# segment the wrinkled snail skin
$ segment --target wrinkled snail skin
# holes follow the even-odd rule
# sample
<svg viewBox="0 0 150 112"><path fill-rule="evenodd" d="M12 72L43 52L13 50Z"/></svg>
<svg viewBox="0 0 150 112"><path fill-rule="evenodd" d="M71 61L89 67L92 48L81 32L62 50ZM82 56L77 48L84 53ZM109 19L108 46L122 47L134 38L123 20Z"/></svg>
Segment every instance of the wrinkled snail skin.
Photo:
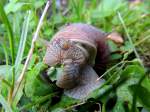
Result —
<svg viewBox="0 0 150 112"><path fill-rule="evenodd" d="M65 65L64 66L64 70L61 76L57 77L57 80L56 85L61 88L68 89L74 88L74 87L78 85L79 81L80 69L79 65L76 65L72 63L69 64Z"/></svg>
<svg viewBox="0 0 150 112"><path fill-rule="evenodd" d="M79 81L80 81L79 78L80 74L81 74L80 72L85 64L86 64L86 57L83 51L77 47L75 46L74 46L70 48L65 52L63 54L62 65L63 63L64 67L62 75L57 78L57 80L56 85L62 88L67 89L73 88L78 85Z"/></svg>
<svg viewBox="0 0 150 112"><path fill-rule="evenodd" d="M108 61L108 57L109 53L108 47L105 41L106 34L98 29L90 25L79 23L75 23L66 26L56 33L50 42L47 48L47 50L44 59L44 63L50 66L53 66L57 64L63 64L64 68L62 74L58 76L57 77L56 85L61 88L65 88L65 94L69 96L77 99L81 99L86 98L88 94L101 85L102 81L95 81L98 77L97 73L100 73L100 69L101 70L105 68Z"/></svg>
<svg viewBox="0 0 150 112"><path fill-rule="evenodd" d="M71 89L65 89L64 93L68 96L69 96L76 99L82 99L88 96L91 92L97 88L99 88L102 84L103 82L104 84L104 80L100 79L101 80L97 81L98 76L97 74L91 66L87 65L87 67L86 65L82 71L82 75L80 75L80 83L75 87Z"/></svg>
<svg viewBox="0 0 150 112"><path fill-rule="evenodd" d="M46 52L51 53L45 56L44 62L51 66L55 64L60 63L64 65L64 69L62 74L59 76L57 76L57 78L56 85L61 88L68 89L72 88L78 85L79 81L80 72L83 67L86 63L88 53L84 48L80 47L76 44L68 40L67 41L63 38L60 39L57 39L53 40L53 43L50 44L50 46ZM50 61L49 59L51 56L53 58L50 58L54 60ZM57 46L56 44L52 44L55 43L57 43ZM52 48L50 51L49 48ZM46 58L49 57L48 59ZM53 57L54 56L56 57ZM55 60L57 61L54 61Z"/></svg>

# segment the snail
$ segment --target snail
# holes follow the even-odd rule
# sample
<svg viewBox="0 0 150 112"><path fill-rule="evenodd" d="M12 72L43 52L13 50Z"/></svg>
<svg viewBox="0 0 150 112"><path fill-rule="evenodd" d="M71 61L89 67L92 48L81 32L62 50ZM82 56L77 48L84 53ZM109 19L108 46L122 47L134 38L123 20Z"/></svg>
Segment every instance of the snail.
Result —
<svg viewBox="0 0 150 112"><path fill-rule="evenodd" d="M86 98L91 92L97 88L102 84L103 80L97 80L98 76L106 67L109 57L109 49L106 43L106 38L108 34L91 25L80 23L73 23L68 25L67 25L61 29L61 30L56 33L48 44L47 50L43 60L44 60L44 63L50 66L54 66L58 64L62 64L63 66L63 71L61 75L57 76L57 78L56 85L59 87L64 89L64 93L69 96L73 98L80 99Z"/></svg>

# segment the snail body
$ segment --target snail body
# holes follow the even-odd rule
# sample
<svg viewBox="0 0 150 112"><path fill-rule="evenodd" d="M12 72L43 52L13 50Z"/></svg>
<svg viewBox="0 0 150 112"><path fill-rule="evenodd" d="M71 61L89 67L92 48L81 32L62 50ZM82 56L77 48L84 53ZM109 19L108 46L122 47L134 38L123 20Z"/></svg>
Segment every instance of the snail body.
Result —
<svg viewBox="0 0 150 112"><path fill-rule="evenodd" d="M81 99L85 97L92 91L101 85L101 81L95 81L98 77L97 73L101 73L99 72L106 67L106 64L108 60L109 51L106 42L106 38L107 34L92 26L87 24L77 23L73 23L75 24L70 24L66 26L56 33L52 39L49 43L47 49L46 54L44 58L44 63L50 66L53 66L57 64L63 64L64 66L63 73L57 77L56 85L61 88L65 88L65 94L74 98Z"/></svg>

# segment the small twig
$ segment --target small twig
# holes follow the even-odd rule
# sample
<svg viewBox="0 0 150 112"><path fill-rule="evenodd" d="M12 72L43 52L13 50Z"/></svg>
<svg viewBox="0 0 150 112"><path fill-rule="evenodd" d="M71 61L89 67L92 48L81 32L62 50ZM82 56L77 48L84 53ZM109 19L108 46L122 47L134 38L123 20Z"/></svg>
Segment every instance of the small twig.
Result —
<svg viewBox="0 0 150 112"><path fill-rule="evenodd" d="M99 80L107 74L114 69L119 66L119 65L124 63L124 61L122 61L118 63L109 69L103 74L98 78L97 78L96 82L97 81Z"/></svg>
<svg viewBox="0 0 150 112"><path fill-rule="evenodd" d="M36 40L37 40L40 29L42 25L43 20L49 7L51 3L51 2L52 1L48 0L45 7L41 17L38 24L37 28L32 40L31 47L28 54L27 58L25 62L25 64L21 73L17 81L16 89L14 90L13 95L13 100L16 95L18 91L22 81L25 75L25 73L27 69L27 67L32 56L34 49Z"/></svg>
<svg viewBox="0 0 150 112"><path fill-rule="evenodd" d="M66 108L65 111L67 111L68 110L76 107L82 105L86 103L86 101L81 101L80 103L76 104L73 105Z"/></svg>

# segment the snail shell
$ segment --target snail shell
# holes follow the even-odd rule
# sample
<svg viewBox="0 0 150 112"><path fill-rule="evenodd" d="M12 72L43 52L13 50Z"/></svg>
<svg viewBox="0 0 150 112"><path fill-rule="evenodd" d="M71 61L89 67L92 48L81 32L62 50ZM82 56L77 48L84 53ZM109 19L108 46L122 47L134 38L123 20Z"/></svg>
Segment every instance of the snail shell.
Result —
<svg viewBox="0 0 150 112"><path fill-rule="evenodd" d="M90 25L79 23L74 23L76 24L71 24L67 26L66 26L54 35L48 46L46 54L44 58L44 63L50 65L48 66L53 66L59 63L64 65L64 68L62 74L58 76L57 77L56 85L60 87L65 89L65 94L74 98L81 99L85 97L92 91L100 86L101 82L102 81L96 81L97 77L98 79L97 70L99 73L101 68L105 68L105 66L107 62L109 53L107 52L109 51L107 45L105 41L106 34L98 29ZM94 71L93 67L95 68L96 72ZM99 65L101 66L96 66Z"/></svg>

